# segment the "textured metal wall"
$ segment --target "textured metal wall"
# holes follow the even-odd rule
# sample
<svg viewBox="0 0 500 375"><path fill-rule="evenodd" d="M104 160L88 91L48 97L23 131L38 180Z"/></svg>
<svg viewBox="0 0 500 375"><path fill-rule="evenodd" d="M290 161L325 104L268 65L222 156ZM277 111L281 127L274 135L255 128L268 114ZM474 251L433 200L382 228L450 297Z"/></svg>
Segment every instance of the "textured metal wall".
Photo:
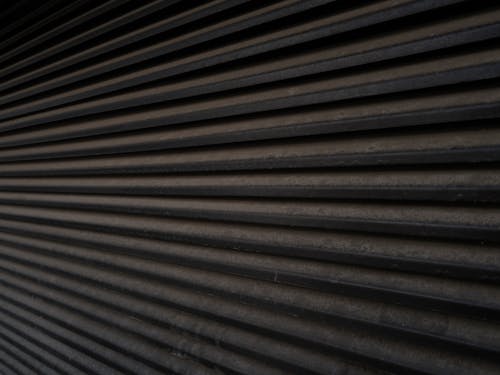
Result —
<svg viewBox="0 0 500 375"><path fill-rule="evenodd" d="M500 374L500 84L500 2L492 1L420 0L353 1L349 0L215 0L197 1L89 0L6 1L0 24L0 374L168 373L199 374Z"/></svg>

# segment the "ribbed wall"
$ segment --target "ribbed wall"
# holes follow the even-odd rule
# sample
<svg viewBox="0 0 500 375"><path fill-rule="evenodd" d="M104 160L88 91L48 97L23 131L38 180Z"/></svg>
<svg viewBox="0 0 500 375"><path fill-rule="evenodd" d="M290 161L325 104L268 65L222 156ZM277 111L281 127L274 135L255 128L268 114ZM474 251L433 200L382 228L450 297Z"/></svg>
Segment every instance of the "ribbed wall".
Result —
<svg viewBox="0 0 500 375"><path fill-rule="evenodd" d="M354 1L350 0L204 0L78 0L11 1L0 16L0 374L375 374L500 374L500 1L415 0Z"/></svg>

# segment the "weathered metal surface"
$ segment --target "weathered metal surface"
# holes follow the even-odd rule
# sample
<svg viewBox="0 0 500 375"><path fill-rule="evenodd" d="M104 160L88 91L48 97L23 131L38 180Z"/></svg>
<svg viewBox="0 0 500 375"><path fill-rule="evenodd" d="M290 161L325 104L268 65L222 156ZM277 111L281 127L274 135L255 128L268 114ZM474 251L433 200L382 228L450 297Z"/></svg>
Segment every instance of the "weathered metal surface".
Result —
<svg viewBox="0 0 500 375"><path fill-rule="evenodd" d="M20 2L3 10L0 35L0 373L11 374L144 374L176 373L183 374L496 374L500 373L500 91L500 8L496 1L414 0L361 2L320 0L245 1L239 0L171 1L80 1Z"/></svg>

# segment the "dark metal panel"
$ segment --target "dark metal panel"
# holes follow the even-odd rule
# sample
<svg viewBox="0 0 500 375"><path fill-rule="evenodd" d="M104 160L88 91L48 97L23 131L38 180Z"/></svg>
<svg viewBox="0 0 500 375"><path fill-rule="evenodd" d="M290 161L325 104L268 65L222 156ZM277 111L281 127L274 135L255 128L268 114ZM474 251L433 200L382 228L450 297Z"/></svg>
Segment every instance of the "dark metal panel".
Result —
<svg viewBox="0 0 500 375"><path fill-rule="evenodd" d="M67 32L73 28L98 16L116 8L125 3L128 0L110 0L105 2L100 6L91 9L76 17L72 17L72 19L47 32L37 36L1 55L0 62L10 61L17 55L38 45L45 43L59 34ZM29 65L29 61L40 61L54 53L60 52L62 49L58 44L56 49L54 45L44 50L40 53L33 54L26 59L20 61L16 61L0 71L2 77L22 68ZM60 17L77 10L80 12L87 10L82 6L87 7L91 4L77 1L69 4L54 15ZM19 34L7 41L11 43L19 37ZM72 46L67 41L64 45ZM83 39L81 35L78 39ZM72 41L74 37L69 40Z"/></svg>
<svg viewBox="0 0 500 375"><path fill-rule="evenodd" d="M82 80L114 70L170 53L226 35L253 27L265 22L273 21L305 9L301 1L293 0L283 0L283 4L279 3L232 19L226 20L214 25L209 25L206 29L196 30L176 37L150 46L141 48L132 52L99 62L76 71L68 73L41 83L35 87L28 88L30 95ZM20 84L64 67L64 61L45 66L9 80L0 85L0 90L4 91ZM78 62L78 60L69 56L68 66ZM9 101L20 99L19 94L15 91L14 98L7 96ZM311 5L320 5L322 1L312 0ZM124 82L137 83L137 80L124 79ZM141 82L146 81L142 78Z"/></svg>
<svg viewBox="0 0 500 375"><path fill-rule="evenodd" d="M0 125L0 371L5 373L190 374L497 374L500 370L500 172L499 9L496 1L414 0L384 0L362 3L340 0L250 2L245 0L169 1L131 1L73 2L55 10L57 1L34 7L22 18L14 19L2 29L20 31L1 40ZM21 23L40 16L38 22L20 29Z"/></svg>
<svg viewBox="0 0 500 375"><path fill-rule="evenodd" d="M234 69L229 68L218 74L208 74L197 81L187 79L188 86L177 83L172 86L177 90L172 93L165 92L165 88L144 89L103 99L87 102L64 108L65 117L85 114L112 110L142 103L151 103L181 98L189 96L193 89L189 90L190 86L195 87L197 95L269 82L343 68L424 52L487 39L498 35L499 21L499 13L495 8L473 14L462 15L462 19L449 20L445 16L441 22L434 20L426 24L403 28L395 35L389 34L356 40L346 45L327 47L304 52L299 49L295 56L276 56L270 61ZM113 83L118 83L123 86L124 82L111 78L110 85L105 79L85 87L80 86L72 91L66 91L57 95L8 108L0 113L1 119L20 114L24 114L88 97L112 91ZM93 108L92 112L84 111L85 108Z"/></svg>

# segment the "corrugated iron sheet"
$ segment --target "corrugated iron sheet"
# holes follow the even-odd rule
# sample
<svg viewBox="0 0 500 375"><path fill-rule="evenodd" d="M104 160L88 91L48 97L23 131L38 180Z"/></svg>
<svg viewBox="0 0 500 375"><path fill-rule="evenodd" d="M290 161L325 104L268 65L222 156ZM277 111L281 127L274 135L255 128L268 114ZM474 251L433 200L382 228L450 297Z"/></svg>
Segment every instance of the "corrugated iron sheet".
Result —
<svg viewBox="0 0 500 375"><path fill-rule="evenodd" d="M500 4L496 1L412 0L349 1L345 0L203 0L93 0L32 2L24 0L5 6L0 17L0 373L7 374L500 374Z"/></svg>

